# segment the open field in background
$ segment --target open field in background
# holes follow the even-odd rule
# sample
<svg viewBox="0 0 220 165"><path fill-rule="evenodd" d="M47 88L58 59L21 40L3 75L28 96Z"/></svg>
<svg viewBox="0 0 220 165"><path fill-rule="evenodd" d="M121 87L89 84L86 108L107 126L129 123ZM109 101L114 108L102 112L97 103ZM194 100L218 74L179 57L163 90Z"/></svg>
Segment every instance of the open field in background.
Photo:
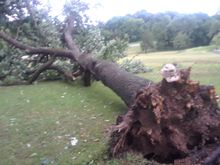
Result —
<svg viewBox="0 0 220 165"><path fill-rule="evenodd" d="M34 85L26 86L0 87L0 164L5 165L35 165L40 164L47 165L51 164L60 165L90 165L94 164L107 165L119 165L146 164L146 161L137 156L130 155L127 159L104 161L106 158L107 138L107 134L106 129L115 122L117 115L126 111L126 108L122 101L109 89L103 86L100 82L96 82L90 87L82 87L78 81L73 85L69 85L62 82L58 81L54 82L39 83ZM182 68L192 66L192 79L197 80L204 84L214 84L220 95L220 54L215 54L211 52L209 47L203 47L179 51L160 52L145 54L139 54L140 50L138 43L127 50L129 57L138 54L135 58L144 62L147 66L152 68L154 72L146 73L139 75L155 81L160 81L161 77L159 72L163 64L175 62L179 64ZM75 138L78 140L75 146L74 144Z"/></svg>
<svg viewBox="0 0 220 165"><path fill-rule="evenodd" d="M220 53L218 54L214 53L213 51L214 47L213 46L205 47L199 47L185 50L177 51L172 51L158 52L143 54L140 53L140 47L135 43L136 46L129 47L127 51L128 57L129 58L136 56L134 59L136 59L140 60L148 67L152 68L154 72L145 73L139 75L149 79L150 79L154 81L160 81L161 79L160 70L164 64L171 63L176 63L182 68L192 67L191 75L191 79L198 81L202 84L205 84L214 85L216 88L217 93L220 95Z"/></svg>

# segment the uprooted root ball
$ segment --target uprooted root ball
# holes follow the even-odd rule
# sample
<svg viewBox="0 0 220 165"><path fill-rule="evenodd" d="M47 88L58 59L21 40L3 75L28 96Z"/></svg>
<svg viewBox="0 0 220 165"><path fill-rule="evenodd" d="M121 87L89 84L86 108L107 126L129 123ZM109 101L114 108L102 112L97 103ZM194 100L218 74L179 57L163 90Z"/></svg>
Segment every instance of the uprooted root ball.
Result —
<svg viewBox="0 0 220 165"><path fill-rule="evenodd" d="M208 155L212 150L220 144L220 111L216 99L215 91L213 86L205 86L193 81L189 80L190 69L180 71L181 75L181 79L177 82L168 83L165 79L160 82L161 83L149 85L138 92L135 99L134 103L125 115L119 116L114 130L111 135L110 155L117 156L128 151L133 151L142 153L145 158L152 159L165 163L168 162L173 162L176 164L180 164L186 161L193 163L201 163Z"/></svg>

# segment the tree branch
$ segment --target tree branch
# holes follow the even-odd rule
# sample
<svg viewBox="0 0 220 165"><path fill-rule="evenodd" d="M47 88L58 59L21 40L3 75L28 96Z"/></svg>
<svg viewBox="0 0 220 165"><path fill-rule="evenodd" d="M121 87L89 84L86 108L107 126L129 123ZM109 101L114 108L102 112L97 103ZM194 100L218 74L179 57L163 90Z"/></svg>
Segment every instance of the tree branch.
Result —
<svg viewBox="0 0 220 165"><path fill-rule="evenodd" d="M66 80L73 81L77 78L76 77L80 76L78 75L79 76L74 76L74 74L66 72L61 68L61 67L52 65L48 67L47 70L55 70L61 75L63 75Z"/></svg>
<svg viewBox="0 0 220 165"><path fill-rule="evenodd" d="M4 80L2 79L6 78L7 75L0 75L0 80Z"/></svg>
<svg viewBox="0 0 220 165"><path fill-rule="evenodd" d="M26 45L22 43L21 43L15 39L12 38L4 32L2 31L0 31L0 38L1 38L5 41L9 43L17 48L21 49L22 50L30 50L34 48L28 45Z"/></svg>
<svg viewBox="0 0 220 165"><path fill-rule="evenodd" d="M15 39L14 39L4 32L2 31L0 31L0 38L1 38L5 41L19 49L23 50L28 54L42 54L46 55L51 54L49 55L60 57L64 57L69 58L73 60L77 60L76 59L75 57L79 54L76 54L72 51L59 49L55 48L53 49L42 47L36 48L29 45L24 44L20 42Z"/></svg>
<svg viewBox="0 0 220 165"><path fill-rule="evenodd" d="M79 49L75 42L74 41L72 35L74 28L74 19L72 17L68 17L66 22L67 22L64 32L64 37L67 44L68 48L74 52L75 55L76 53L76 61L80 55L81 54Z"/></svg>
<svg viewBox="0 0 220 165"><path fill-rule="evenodd" d="M32 78L29 80L28 79L28 84L32 84L39 76L42 72L46 70L48 67L52 65L55 60L55 59L54 55L50 60L38 68L33 74Z"/></svg>

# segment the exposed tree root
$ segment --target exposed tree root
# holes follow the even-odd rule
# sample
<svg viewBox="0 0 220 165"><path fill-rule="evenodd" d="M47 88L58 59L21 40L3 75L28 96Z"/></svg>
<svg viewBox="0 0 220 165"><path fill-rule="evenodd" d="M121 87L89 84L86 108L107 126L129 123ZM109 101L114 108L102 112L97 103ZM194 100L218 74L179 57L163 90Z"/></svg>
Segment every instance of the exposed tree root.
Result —
<svg viewBox="0 0 220 165"><path fill-rule="evenodd" d="M220 146L214 150L205 160L203 164L204 165L210 165L215 163L216 164L220 164L220 160L218 160L220 156Z"/></svg>
<svg viewBox="0 0 220 165"><path fill-rule="evenodd" d="M165 79L160 82L161 83L149 85L138 92L134 102L129 111L124 115L118 117L117 123L111 134L110 156L118 156L128 151L135 151L143 154L143 156L149 159L153 159L165 163L173 162L179 165L181 161L187 163L187 161L192 163L193 159L196 155L196 163L208 162L209 161L204 159L210 154L214 147L218 146L220 143L220 110L216 101L217 97L213 86L207 86L199 85L199 83L189 80L190 69L180 71L181 79L177 82L168 83ZM203 152L210 153L205 156L201 154L193 154L196 153L205 153ZM216 161L216 154L214 154L215 158L210 157Z"/></svg>

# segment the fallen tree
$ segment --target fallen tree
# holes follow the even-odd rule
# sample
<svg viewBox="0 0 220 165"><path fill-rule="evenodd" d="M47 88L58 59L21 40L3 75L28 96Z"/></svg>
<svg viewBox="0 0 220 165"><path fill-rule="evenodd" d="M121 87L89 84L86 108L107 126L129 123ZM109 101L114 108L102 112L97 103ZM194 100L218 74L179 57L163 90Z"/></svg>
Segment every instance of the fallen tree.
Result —
<svg viewBox="0 0 220 165"><path fill-rule="evenodd" d="M82 52L80 50L74 41L72 35L74 31L74 18L69 17L64 32L64 38L69 50L53 49L42 47L38 48L23 44L10 36L3 31L0 31L0 38L17 48L22 50L29 55L40 54L44 56L49 56L50 60L38 69L32 72L33 76L24 84L31 83L38 78L41 72L49 69L53 69L64 75L69 79L74 79L76 74L72 73L67 73L53 66L54 59L60 57L69 58L80 66L77 76L81 75L85 86L90 86L92 77L111 89L121 98L128 107L128 112L118 117L116 125L112 129L109 152L111 156L119 156L128 151L133 151L142 153L145 158L154 159L160 162L173 162L176 164L192 164L206 162L211 163L206 159L210 154L220 143L220 111L217 104L215 91L213 86L206 86L190 80L190 69L183 70L179 71L179 81L169 82L165 79L158 83L153 82L137 76L122 69L116 64L111 62L94 58L90 53ZM218 161L215 155L212 162Z"/></svg>

